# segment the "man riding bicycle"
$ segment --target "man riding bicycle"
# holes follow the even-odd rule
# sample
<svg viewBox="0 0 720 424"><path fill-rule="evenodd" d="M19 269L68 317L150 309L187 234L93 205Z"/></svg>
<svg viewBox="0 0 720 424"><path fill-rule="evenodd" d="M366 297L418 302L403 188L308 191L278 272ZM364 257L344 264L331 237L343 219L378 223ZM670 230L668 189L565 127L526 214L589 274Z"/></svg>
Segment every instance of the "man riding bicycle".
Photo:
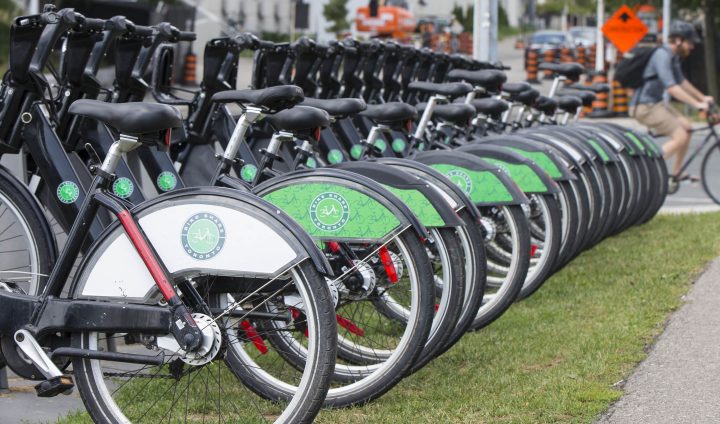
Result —
<svg viewBox="0 0 720 424"><path fill-rule="evenodd" d="M648 127L656 135L670 137L662 147L665 160L675 157L669 184L669 193L677 192L679 181L691 178L688 174L679 175L689 145L691 134L691 122L667 102L663 101L665 91L675 99L699 110L708 110L714 101L712 97L703 94L684 77L680 65L680 60L689 56L696 44L700 42L698 35L691 24L681 21L675 21L671 26L666 46L655 49L645 67L643 74L643 85L635 91L630 103L630 114L639 122Z"/></svg>

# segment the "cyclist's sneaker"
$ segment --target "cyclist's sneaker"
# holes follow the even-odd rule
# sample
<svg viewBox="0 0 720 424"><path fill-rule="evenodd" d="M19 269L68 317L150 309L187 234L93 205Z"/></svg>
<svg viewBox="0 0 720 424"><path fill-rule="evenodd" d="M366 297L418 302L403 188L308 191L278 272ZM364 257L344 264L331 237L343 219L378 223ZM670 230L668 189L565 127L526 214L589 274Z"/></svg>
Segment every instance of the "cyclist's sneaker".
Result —
<svg viewBox="0 0 720 424"><path fill-rule="evenodd" d="M668 186L668 194L670 195L674 194L678 191L679 187L679 182L675 176L671 176L669 177Z"/></svg>

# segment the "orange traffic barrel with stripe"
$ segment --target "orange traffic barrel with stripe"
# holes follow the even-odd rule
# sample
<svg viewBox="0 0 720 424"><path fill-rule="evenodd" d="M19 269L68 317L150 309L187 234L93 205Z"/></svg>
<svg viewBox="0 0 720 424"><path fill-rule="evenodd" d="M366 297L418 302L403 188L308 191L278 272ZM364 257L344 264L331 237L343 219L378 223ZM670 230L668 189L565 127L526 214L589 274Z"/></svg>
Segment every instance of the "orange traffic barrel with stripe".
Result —
<svg viewBox="0 0 720 424"><path fill-rule="evenodd" d="M629 108L628 105L629 100L626 89L616 80L613 80L612 87L612 109L615 116L622 117L627 117Z"/></svg>
<svg viewBox="0 0 720 424"><path fill-rule="evenodd" d="M192 52L188 52L184 58L183 85L196 85L197 55Z"/></svg>
<svg viewBox="0 0 720 424"><path fill-rule="evenodd" d="M574 60L571 49L567 47L563 47L560 52L560 62L562 63L566 63L573 62Z"/></svg>
<svg viewBox="0 0 720 424"><path fill-rule="evenodd" d="M593 70L595 69L596 59L596 51L597 47L596 44L594 44L590 46L589 50L589 54L587 60L587 68Z"/></svg>
<svg viewBox="0 0 720 424"><path fill-rule="evenodd" d="M556 52L555 49L548 49L544 51L543 58L543 63L554 63L555 61ZM553 72L550 70L545 70L544 73L544 79L549 80L553 79Z"/></svg>
<svg viewBox="0 0 720 424"><path fill-rule="evenodd" d="M581 65L586 67L586 50L584 46L582 45L578 45L576 49L576 57L575 61Z"/></svg>
<svg viewBox="0 0 720 424"><path fill-rule="evenodd" d="M527 82L533 84L539 84L538 75L538 68L539 64L538 62L539 54L538 50L533 50L528 51L526 62Z"/></svg>
<svg viewBox="0 0 720 424"><path fill-rule="evenodd" d="M593 74L592 85L596 98L592 104L592 111L586 115L589 117L601 118L614 116L610 108L609 100L610 88L607 83L608 82L607 77L604 71L600 71Z"/></svg>

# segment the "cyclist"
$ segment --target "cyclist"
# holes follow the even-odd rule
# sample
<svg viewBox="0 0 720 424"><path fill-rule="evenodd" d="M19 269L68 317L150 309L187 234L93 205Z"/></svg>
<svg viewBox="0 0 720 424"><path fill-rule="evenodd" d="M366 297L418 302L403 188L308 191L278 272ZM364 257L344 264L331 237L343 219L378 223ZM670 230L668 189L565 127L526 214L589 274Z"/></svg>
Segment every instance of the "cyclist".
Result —
<svg viewBox="0 0 720 424"><path fill-rule="evenodd" d="M675 99L700 110L707 110L714 101L712 97L703 94L684 77L680 65L680 60L688 56L700 40L693 26L689 23L682 21L676 21L671 24L667 45L656 49L649 58L643 73L643 85L635 91L630 103L630 114L638 121L649 128L656 135L670 137L663 147L663 153L666 160L675 157L675 161L671 171L669 190L671 194L677 191L679 181L692 178L688 175L679 175L689 145L691 134L691 122L663 99L665 91Z"/></svg>

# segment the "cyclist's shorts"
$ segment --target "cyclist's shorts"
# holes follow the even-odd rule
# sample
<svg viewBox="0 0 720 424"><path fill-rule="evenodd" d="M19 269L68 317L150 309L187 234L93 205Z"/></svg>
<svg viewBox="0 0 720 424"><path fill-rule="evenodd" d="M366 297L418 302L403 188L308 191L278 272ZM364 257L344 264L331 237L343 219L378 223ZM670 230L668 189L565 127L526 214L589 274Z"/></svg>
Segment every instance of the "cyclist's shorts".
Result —
<svg viewBox="0 0 720 424"><path fill-rule="evenodd" d="M642 104L630 107L630 115L642 124L648 127L654 135L663 136L669 136L678 128L682 126L681 122L682 114L671 106L664 102L653 104Z"/></svg>

